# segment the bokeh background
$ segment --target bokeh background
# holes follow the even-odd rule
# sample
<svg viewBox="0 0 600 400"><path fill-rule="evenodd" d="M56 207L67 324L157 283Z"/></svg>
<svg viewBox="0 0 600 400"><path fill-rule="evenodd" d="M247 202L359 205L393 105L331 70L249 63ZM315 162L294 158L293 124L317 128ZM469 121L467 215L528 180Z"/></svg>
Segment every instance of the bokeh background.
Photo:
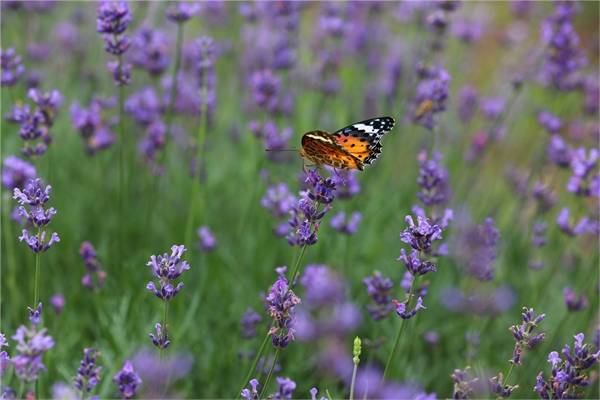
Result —
<svg viewBox="0 0 600 400"><path fill-rule="evenodd" d="M520 323L522 306L547 315L540 325L546 340L525 354L510 376L515 398L532 398L538 372L550 375L549 351L558 351L580 331L598 347L598 167L593 155L598 149L598 3L508 2L202 2L190 20L178 23L166 17L174 2L128 2L132 18L124 33L132 42L121 58L132 65L130 84L117 87L106 63L118 59L107 52L96 22L98 3L2 1L1 28L2 66L1 122L3 171L2 205L1 332L7 336L9 356L19 353L12 338L19 325L29 325L27 306L32 306L36 257L19 238L23 226L13 214L15 175L24 171L7 160L13 155L29 162L52 191L48 205L58 210L47 229L60 235L60 241L40 255L40 300L44 303L43 324L56 343L45 353L37 389L40 397L75 396L71 385L86 346L100 350L101 380L93 392L103 398L119 396L112 378L129 359L143 381L136 393L141 397L229 398L236 396L270 322L262 300L277 277L275 267L291 266L299 250L277 234L303 185L302 160L295 152L264 152L268 149L299 149L302 134L315 128L331 132L358 121L385 114L396 118L396 128L384 137L382 157L364 171L352 174L319 227L317 244L307 247L301 262L301 280L293 290L303 301L295 310L296 339L280 352L274 374L296 381L295 398L308 398L312 387L335 398L348 397L353 337L364 340L355 396L375 398L411 398L423 393L452 397L454 369L466 369L481 382L509 368L515 342L509 327ZM397 259L404 244L399 237L422 189L416 181L424 168L423 157L436 160L447 190L446 206L455 216L443 234L449 253L436 259L437 270L420 279L429 283L424 310L403 323L393 310L376 322L366 306L373 304L363 280L377 270L392 280L391 298L405 300L401 282L407 269ZM161 357L147 336L164 313L162 303L145 288L152 275L146 264L151 256L168 252L172 244L184 244L191 269L180 277L185 286L169 305L170 346ZM22 154L21 124L8 121L13 106L33 105L29 88L61 93L45 154L28 158ZM83 241L92 243L106 277L101 288L90 289L81 283L88 270L79 250ZM407 324L384 386L379 380L400 324ZM344 234L334 218L340 212L361 214L361 220ZM271 187L290 193L278 206L279 218L266 205ZM586 372L591 385L578 391L582 397L598 398L596 366ZM250 307L260 316L256 336L239 322ZM430 78L434 88L422 86L425 67L445 69L449 79ZM274 351L270 343L254 377L263 382ZM21 387L11 365L2 376L2 389ZM589 163L584 177L576 165L580 147ZM568 44L547 43L559 26ZM180 42L181 55L177 86L172 84ZM484 237L491 225L500 233L497 241ZM477 397L491 396L482 385L476 385ZM119 95L124 98L124 113L119 120ZM564 224L564 207L570 211L570 227ZM545 245L533 244L542 229ZM419 114L434 115L430 127ZM583 191L572 190L574 175ZM277 390L275 380L267 394Z"/></svg>

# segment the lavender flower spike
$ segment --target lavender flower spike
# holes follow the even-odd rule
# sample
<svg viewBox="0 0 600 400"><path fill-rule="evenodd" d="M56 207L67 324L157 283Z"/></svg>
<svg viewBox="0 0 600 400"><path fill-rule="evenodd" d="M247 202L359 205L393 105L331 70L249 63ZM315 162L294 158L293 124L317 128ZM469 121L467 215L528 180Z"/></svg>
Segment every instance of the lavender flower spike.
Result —
<svg viewBox="0 0 600 400"><path fill-rule="evenodd" d="M242 390L241 395L244 399L249 400L258 400L259 398L258 387L259 383L257 379L251 379L249 383L250 387L250 389L246 388Z"/></svg>
<svg viewBox="0 0 600 400"><path fill-rule="evenodd" d="M290 342L294 340L295 329L293 327L293 311L296 305L300 304L300 299L290 290L287 279L281 275L271 287L266 297L267 308L269 315L273 320L275 324L271 328L269 333L272 337L273 346L280 348L286 347Z"/></svg>
<svg viewBox="0 0 600 400"><path fill-rule="evenodd" d="M152 255L147 265L151 268L153 275L159 280L158 287L154 282L150 281L146 287L149 291L153 293L159 298L163 300L170 300L185 286L181 281L174 286L175 280L179 278L182 273L190 269L190 265L181 259L182 255L186 250L184 245L173 245L171 248L172 252L171 255L165 254L157 256Z"/></svg>
<svg viewBox="0 0 600 400"><path fill-rule="evenodd" d="M97 350L90 348L84 348L84 356L77 371L77 374L74 380L74 385L82 394L84 398L86 393L90 393L93 389L100 381L100 375L102 367L96 365L96 360L99 353Z"/></svg>
<svg viewBox="0 0 600 400"><path fill-rule="evenodd" d="M509 328L513 335L516 341L513 353L513 357L510 361L511 363L521 365L521 360L523 352L525 348L531 349L535 347L545 339L545 332L537 333L534 332L545 317L545 313L537 316L532 308L528 309L524 306L522 316L522 323L519 325L514 325Z"/></svg>
<svg viewBox="0 0 600 400"><path fill-rule="evenodd" d="M37 380L39 373L46 369L42 362L43 354L54 346L54 341L51 336L46 335L46 329L42 329L38 331L34 328L29 329L24 326L20 326L12 338L17 342L16 349L19 353L12 357L11 361L16 373L17 377L23 381L30 382Z"/></svg>
<svg viewBox="0 0 600 400"><path fill-rule="evenodd" d="M429 220L422 216L417 216L417 226L414 222L413 219L410 215L405 217L405 221L410 226L400 234L400 239L405 243L409 244L413 249L427 253L431 252L432 241L439 240L442 238L442 228L435 224L430 224Z"/></svg>
<svg viewBox="0 0 600 400"><path fill-rule="evenodd" d="M135 396L138 386L142 384L142 381L138 374L135 371L131 362L128 359L124 364L121 370L115 375L114 374L113 380L117 386L122 398L129 399Z"/></svg>

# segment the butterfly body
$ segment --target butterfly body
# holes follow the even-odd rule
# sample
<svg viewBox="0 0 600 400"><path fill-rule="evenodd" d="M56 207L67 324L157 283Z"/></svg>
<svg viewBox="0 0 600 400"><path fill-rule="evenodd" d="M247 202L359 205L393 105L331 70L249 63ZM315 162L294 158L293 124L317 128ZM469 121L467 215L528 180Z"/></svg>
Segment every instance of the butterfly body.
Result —
<svg viewBox="0 0 600 400"><path fill-rule="evenodd" d="M381 152L382 146L380 142L382 136L394 127L394 119L390 117L380 117L367 120L350 125L333 133L321 131L311 131L303 135L302 142L301 156L311 161L317 165L329 165L335 168L344 169L354 169L363 170L365 166L371 164Z"/></svg>

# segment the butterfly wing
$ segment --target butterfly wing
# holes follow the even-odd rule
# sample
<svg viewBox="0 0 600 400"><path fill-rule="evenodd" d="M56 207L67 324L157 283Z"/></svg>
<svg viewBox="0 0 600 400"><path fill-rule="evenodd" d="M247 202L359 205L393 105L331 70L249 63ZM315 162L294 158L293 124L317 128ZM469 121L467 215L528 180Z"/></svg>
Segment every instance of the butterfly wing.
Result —
<svg viewBox="0 0 600 400"><path fill-rule="evenodd" d="M355 123L339 130L332 134L343 149L360 160L366 165L371 164L378 156L381 152L382 146L380 142L383 135L391 130L394 126L395 122L392 117L379 117Z"/></svg>
<svg viewBox="0 0 600 400"><path fill-rule="evenodd" d="M362 161L342 148L334 135L321 131L313 131L305 134L302 138L302 148L301 155L318 165L324 164L329 165L335 168L346 169L358 169L362 170L363 166Z"/></svg>

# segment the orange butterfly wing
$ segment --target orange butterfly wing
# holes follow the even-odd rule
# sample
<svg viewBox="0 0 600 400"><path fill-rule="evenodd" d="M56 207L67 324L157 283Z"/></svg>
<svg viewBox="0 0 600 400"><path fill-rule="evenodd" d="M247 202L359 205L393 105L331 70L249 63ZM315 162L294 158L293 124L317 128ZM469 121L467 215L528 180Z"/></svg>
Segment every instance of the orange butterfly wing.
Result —
<svg viewBox="0 0 600 400"><path fill-rule="evenodd" d="M383 135L391 130L395 123L394 119L390 117L380 117L367 120L350 125L338 131L333 134L340 146L351 155L359 159L363 164L368 165L372 163L378 156L381 152L382 146L380 142Z"/></svg>
<svg viewBox="0 0 600 400"><path fill-rule="evenodd" d="M305 134L302 139L302 148L301 155L318 165L323 164L329 165L335 168L346 169L362 169L363 166L361 160L351 154L342 147L334 136L326 132L320 131L313 131Z"/></svg>

